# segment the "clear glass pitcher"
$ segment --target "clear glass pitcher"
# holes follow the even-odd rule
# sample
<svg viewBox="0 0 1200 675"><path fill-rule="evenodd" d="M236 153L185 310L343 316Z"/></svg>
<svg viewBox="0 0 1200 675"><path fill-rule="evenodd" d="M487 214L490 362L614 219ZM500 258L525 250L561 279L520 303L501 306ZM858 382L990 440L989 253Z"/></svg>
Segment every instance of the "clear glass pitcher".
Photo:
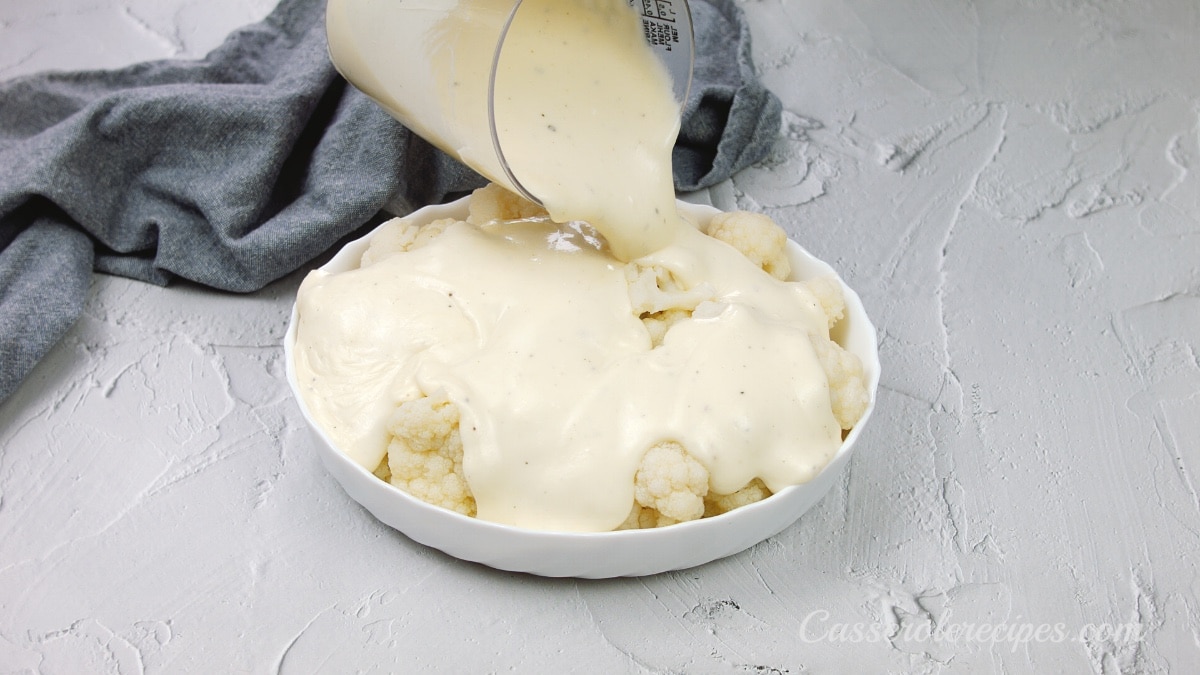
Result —
<svg viewBox="0 0 1200 675"><path fill-rule="evenodd" d="M604 37L605 21L640 21L640 34L667 70L677 104L682 105L690 86L693 60L693 39L690 13L686 0L328 0L327 25L331 58L341 74L413 131L493 181L540 203L531 162L538 162L538 151L511 129L541 124L529 97L551 99L562 92L539 91L531 75L506 68L527 56L517 51L550 45L549 41L571 41L572 49L585 50L596 63L613 62L613 73L619 72L622 44ZM632 92L630 101L614 102L611 95L594 98L595 110L590 113L573 110L571 114L623 114L636 124L638 100ZM563 61L537 55L523 65L533 68L567 68ZM524 99L524 106L508 107L515 95ZM613 3L629 5L614 11ZM496 123L507 116L508 125Z"/></svg>

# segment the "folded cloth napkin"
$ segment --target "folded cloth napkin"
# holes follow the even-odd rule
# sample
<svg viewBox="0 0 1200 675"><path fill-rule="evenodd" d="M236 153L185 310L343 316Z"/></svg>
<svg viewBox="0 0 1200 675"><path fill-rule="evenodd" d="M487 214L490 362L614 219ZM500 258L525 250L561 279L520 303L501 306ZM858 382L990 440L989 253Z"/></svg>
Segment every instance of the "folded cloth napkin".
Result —
<svg viewBox="0 0 1200 675"><path fill-rule="evenodd" d="M238 30L204 59L148 62L119 70L40 74L0 84L0 401L10 395L33 366L72 325L82 310L93 270L163 285L178 277L221 290L250 292L299 268L391 206L411 209L445 200L484 184L482 178L408 131L340 77L328 59L321 0L283 0L264 21ZM779 131L780 102L757 81L750 56L748 27L733 0L691 0L697 55L693 82L673 160L677 188L686 191L712 185L765 156Z"/></svg>

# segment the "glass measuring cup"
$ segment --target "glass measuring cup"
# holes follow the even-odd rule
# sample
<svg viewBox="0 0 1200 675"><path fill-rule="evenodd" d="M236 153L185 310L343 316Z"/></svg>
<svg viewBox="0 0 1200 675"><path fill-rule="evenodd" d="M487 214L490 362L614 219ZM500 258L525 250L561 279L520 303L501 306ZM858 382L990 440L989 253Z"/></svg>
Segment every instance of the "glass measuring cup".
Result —
<svg viewBox="0 0 1200 675"><path fill-rule="evenodd" d="M513 162L523 154L533 155L528 161L536 161L537 150L522 145L519 138L505 150L505 125L499 122L498 111L505 99L501 94L529 70L508 73L506 66L521 57L511 53L524 49L534 49L560 38L553 29L553 23L538 19L539 9L549 9L549 5L538 6L538 0L516 0L499 36L489 82L488 103L488 121L496 156L510 186L530 200L541 203L541 199L528 182L533 173L513 168ZM686 0L626 0L633 16L640 20L644 39L654 56L665 69L676 102L680 107L685 102L690 88L694 58L694 40L689 6ZM597 58L615 61L633 47L627 44L625 50L616 38L622 35L617 31L605 31L602 26L595 26L596 30L573 35L575 39L588 41L581 49L591 48ZM609 15L604 8L605 2L582 0L575 5L568 2L551 7L557 13L583 9L578 19L595 24L621 21L624 17ZM558 91L535 91L532 96L544 98L538 104L562 105L556 98L567 95ZM591 106L591 110L575 105L573 114L619 114L627 111ZM517 117L509 114L507 127L540 124L533 116ZM636 65L628 65L626 72L638 69ZM647 100L653 97L653 92L644 92ZM635 83L628 81L628 86L631 91ZM619 4L621 0L612 0L611 4ZM580 67L580 76L587 73ZM563 67L552 63L548 67ZM528 179L523 182L518 173Z"/></svg>
<svg viewBox="0 0 1200 675"><path fill-rule="evenodd" d="M541 197L523 181L531 167L511 158L518 142L498 126L496 102L520 80L505 79L506 65L513 57L514 43L529 39L530 18L546 3L533 0L328 0L327 27L331 60L344 77L413 131L493 181L540 203ZM686 0L626 0L642 25L644 35L669 74L677 103L682 104L690 87L693 56L693 39L690 13ZM556 7L594 13L604 11L605 0L557 0ZM524 94L538 96L538 90L526 87ZM546 63L546 68L565 67L561 64ZM597 60L611 55L595 54Z"/></svg>

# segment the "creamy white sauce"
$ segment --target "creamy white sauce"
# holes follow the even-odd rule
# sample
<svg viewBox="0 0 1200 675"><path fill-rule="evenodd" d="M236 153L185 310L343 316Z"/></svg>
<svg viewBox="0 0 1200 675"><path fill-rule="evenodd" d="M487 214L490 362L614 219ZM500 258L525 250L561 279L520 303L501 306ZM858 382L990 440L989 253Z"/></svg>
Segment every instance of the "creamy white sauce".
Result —
<svg viewBox="0 0 1200 675"><path fill-rule="evenodd" d="M670 77L644 40L640 19L628 6L626 0L588 0L580 3L557 0L525 0L510 26L497 70L494 104L499 141L515 175L559 222L582 219L604 234L617 258L625 261L655 251L668 244L679 225L674 203L671 153L679 128L679 108L673 97Z"/></svg>
<svg viewBox="0 0 1200 675"><path fill-rule="evenodd" d="M827 380L812 348L812 338L828 339L827 321L817 301L802 285L772 279L729 246L687 227L673 244L644 259L702 279L714 288L714 301L670 330L656 349L632 307L623 264L595 249L555 246L553 226L522 223L481 230L460 222L425 247L388 257L368 267L339 274L312 273L299 292L296 369L305 402L336 443L365 468L375 469L387 450L383 420L403 401L444 391L460 409L465 473L482 519L542 530L606 531L622 523L633 505L633 475L644 452L657 441L676 440L709 469L712 490L729 494L759 476L773 490L807 481L834 456L842 433L831 412Z"/></svg>
<svg viewBox="0 0 1200 675"><path fill-rule="evenodd" d="M679 112L668 73L644 40L640 19L625 0L524 0L509 28L496 72L494 109L499 143L516 178L561 222L584 220L605 235L618 259L629 260L663 247L677 230L670 154L678 132ZM496 156L488 120L488 85L497 44L513 0L329 0L327 20L331 56L345 76L413 130L494 181L516 191Z"/></svg>
<svg viewBox="0 0 1200 675"><path fill-rule="evenodd" d="M639 20L623 0L526 0L512 22L496 72L496 136L515 176L561 222L586 220L606 237L612 253L547 244L567 235L552 225L510 224L483 231L461 222L428 245L343 274L312 273L299 291L296 370L306 404L334 441L362 466L373 470L387 453L386 417L403 401L444 392L460 410L465 472L480 518L545 531L607 531L621 524L632 508L635 470L646 449L663 440L678 441L709 470L712 490L730 494L758 476L773 490L806 481L828 462L841 443L840 429L831 412L828 385L810 338L828 339L826 318L807 289L771 278L731 248L682 223L675 210L670 157L680 118L668 75L644 41ZM345 75L413 129L494 181L515 188L499 165L487 121L488 81L497 38L512 1L329 0L328 20L331 54ZM713 285L715 300L670 330L656 349L632 305L622 259L669 267L683 281Z"/></svg>

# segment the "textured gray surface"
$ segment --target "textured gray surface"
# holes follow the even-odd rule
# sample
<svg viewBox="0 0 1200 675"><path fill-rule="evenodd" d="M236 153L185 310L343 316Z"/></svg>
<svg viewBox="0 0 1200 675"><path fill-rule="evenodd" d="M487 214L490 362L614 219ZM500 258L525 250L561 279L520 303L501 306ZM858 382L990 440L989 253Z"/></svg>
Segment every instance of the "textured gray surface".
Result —
<svg viewBox="0 0 1200 675"><path fill-rule="evenodd" d="M741 2L751 21L760 73L785 104L785 135L768 161L709 191L716 204L766 210L860 291L879 328L884 375L879 409L843 482L796 526L743 554L686 572L610 582L535 579L458 563L380 527L341 493L313 456L282 380L279 344L298 274L249 296L232 297L187 287L165 289L105 276L95 280L82 319L0 411L0 670L55 672L378 672L416 667L479 671L894 673L1187 672L1200 660L1199 502L1200 428L1200 7L1189 1L905 2ZM40 9L0 5L0 74L201 53L246 19L242 3L61 2Z"/></svg>

